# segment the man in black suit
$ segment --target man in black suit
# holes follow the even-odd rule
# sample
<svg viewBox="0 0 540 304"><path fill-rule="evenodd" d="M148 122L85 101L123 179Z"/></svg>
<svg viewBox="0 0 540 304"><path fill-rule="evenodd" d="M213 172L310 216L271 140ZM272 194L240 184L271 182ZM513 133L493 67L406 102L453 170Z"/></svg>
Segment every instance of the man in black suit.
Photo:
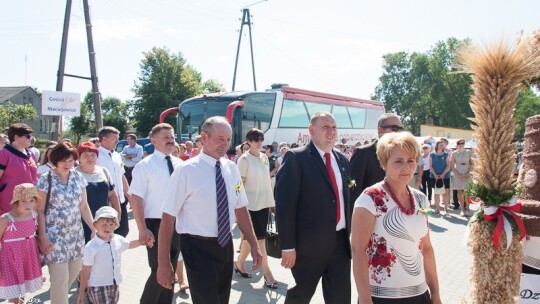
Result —
<svg viewBox="0 0 540 304"><path fill-rule="evenodd" d="M337 137L336 123L332 113L321 112L313 115L309 127L311 141L308 145L288 151L285 155L276 179L276 219L279 232L282 252L282 266L291 270L296 282L296 286L288 290L285 303L309 303L321 278L323 286L323 294L326 303L351 303L351 284L350 280L351 260L351 252L349 239L351 214L349 206L349 192L348 188L349 164L345 156L332 150Z"/></svg>
<svg viewBox="0 0 540 304"><path fill-rule="evenodd" d="M366 188L384 179L385 173L382 169L376 154L376 148L378 141L376 140L369 144L356 148L350 160L351 176L357 185L351 189L351 205L353 205L356 200ZM378 118L378 134L379 138L386 133L395 132L401 132L403 129L400 117L392 113L385 113Z"/></svg>

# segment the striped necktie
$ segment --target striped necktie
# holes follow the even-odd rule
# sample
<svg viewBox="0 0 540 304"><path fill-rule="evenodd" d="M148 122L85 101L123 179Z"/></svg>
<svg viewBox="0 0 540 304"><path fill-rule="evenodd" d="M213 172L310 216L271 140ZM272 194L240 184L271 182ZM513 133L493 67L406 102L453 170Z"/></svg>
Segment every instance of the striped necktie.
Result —
<svg viewBox="0 0 540 304"><path fill-rule="evenodd" d="M226 186L223 178L221 172L221 165L219 159L215 166L216 187L217 205L217 213L218 217L217 221L218 227L218 242L221 247L225 247L231 239L230 226L229 211L227 195Z"/></svg>

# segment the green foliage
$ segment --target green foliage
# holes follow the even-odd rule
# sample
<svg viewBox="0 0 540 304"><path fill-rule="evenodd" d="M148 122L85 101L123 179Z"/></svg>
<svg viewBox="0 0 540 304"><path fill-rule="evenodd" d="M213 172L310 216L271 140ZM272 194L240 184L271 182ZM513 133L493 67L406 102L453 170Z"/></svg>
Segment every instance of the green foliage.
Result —
<svg viewBox="0 0 540 304"><path fill-rule="evenodd" d="M163 110L173 107L178 107L179 103L186 99L202 93L201 80L201 74L188 64L181 53L175 54L171 54L168 49L154 47L151 51L144 53L144 58L139 65L141 69L138 81L136 81L133 90L135 94L135 98L127 103L132 111L134 120L134 125L139 134L148 134L152 127L159 122L159 116ZM172 119L166 122L173 123Z"/></svg>
<svg viewBox="0 0 540 304"><path fill-rule="evenodd" d="M116 128L120 131L120 139L125 137L129 122L128 120L129 114L129 109L127 104L121 102L118 98L112 97L107 97L102 101L101 108L102 106L103 124L105 126L112 126Z"/></svg>
<svg viewBox="0 0 540 304"><path fill-rule="evenodd" d="M105 97L101 103L103 126L112 126L116 128L120 131L120 138L124 137L129 126L129 108L127 104L121 102L118 98L112 97ZM81 105L81 115L78 117L73 117L70 122L70 132L77 144L80 142L81 138L85 138L96 134L95 123L95 115L94 106L92 98L92 93L88 92L85 96Z"/></svg>
<svg viewBox="0 0 540 304"><path fill-rule="evenodd" d="M523 90L518 96L515 114L516 127L515 136L516 139L521 140L524 138L525 128L525 122L527 118L535 115L540 114L540 98L530 87Z"/></svg>
<svg viewBox="0 0 540 304"><path fill-rule="evenodd" d="M441 125L458 128L470 128L468 117L472 117L473 113L469 105L471 90L470 86L472 82L470 75L457 73L453 65L460 47L468 43L468 39L461 41L450 37L447 41L438 41L433 48L426 53L414 53L400 52L383 55L383 74L379 79L379 84L376 88L372 99L384 101L387 112L393 112L401 116L405 127L415 134L419 134L421 124L431 122L436 125Z"/></svg>
<svg viewBox="0 0 540 304"><path fill-rule="evenodd" d="M76 117L72 117L69 122L69 132L74 138L75 144L78 144L80 142L81 138L86 136L95 129L95 124L93 120L93 114L91 114L86 101L87 94L85 98L85 101L81 103L80 116Z"/></svg>
<svg viewBox="0 0 540 304"><path fill-rule="evenodd" d="M7 105L0 107L0 128L3 129L14 123L18 123L24 120L33 120L38 117L37 112L31 104L19 105L15 105L8 101Z"/></svg>
<svg viewBox="0 0 540 304"><path fill-rule="evenodd" d="M465 191L467 196L474 198L478 198L484 202L486 206L498 206L503 203L509 200L519 194L519 189L515 188L511 191L504 192L500 192L495 190L489 189L485 186L481 184L473 182L467 184Z"/></svg>
<svg viewBox="0 0 540 304"><path fill-rule="evenodd" d="M202 83L202 92L204 93L208 93L225 92L226 90L223 86L223 84L213 79L209 79Z"/></svg>

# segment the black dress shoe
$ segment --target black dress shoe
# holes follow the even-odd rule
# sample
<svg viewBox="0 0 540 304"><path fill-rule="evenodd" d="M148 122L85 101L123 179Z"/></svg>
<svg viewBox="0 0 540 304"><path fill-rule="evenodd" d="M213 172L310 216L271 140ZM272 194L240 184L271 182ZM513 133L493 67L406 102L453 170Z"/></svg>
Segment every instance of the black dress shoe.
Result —
<svg viewBox="0 0 540 304"><path fill-rule="evenodd" d="M252 276L251 274L244 272L240 271L237 266L235 261L234 265L234 269L235 273L239 273L243 278L251 278Z"/></svg>

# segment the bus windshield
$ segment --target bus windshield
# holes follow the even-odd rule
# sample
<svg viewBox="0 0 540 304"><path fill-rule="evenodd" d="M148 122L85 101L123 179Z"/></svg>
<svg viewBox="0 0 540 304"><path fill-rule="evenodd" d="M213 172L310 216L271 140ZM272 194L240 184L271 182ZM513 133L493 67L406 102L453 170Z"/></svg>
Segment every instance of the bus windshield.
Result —
<svg viewBox="0 0 540 304"><path fill-rule="evenodd" d="M246 139L243 137L250 128L258 128L264 132L269 129L274 109L276 92L248 92L240 93L236 92L234 93L228 93L218 96L192 98L181 103L178 124L181 134L188 134L188 137L192 139L201 132L202 125L207 118L214 116L226 116L227 108L231 102L239 100L244 101L244 106L236 110L234 114L241 125L236 125L233 121L233 139L230 149L232 149Z"/></svg>

